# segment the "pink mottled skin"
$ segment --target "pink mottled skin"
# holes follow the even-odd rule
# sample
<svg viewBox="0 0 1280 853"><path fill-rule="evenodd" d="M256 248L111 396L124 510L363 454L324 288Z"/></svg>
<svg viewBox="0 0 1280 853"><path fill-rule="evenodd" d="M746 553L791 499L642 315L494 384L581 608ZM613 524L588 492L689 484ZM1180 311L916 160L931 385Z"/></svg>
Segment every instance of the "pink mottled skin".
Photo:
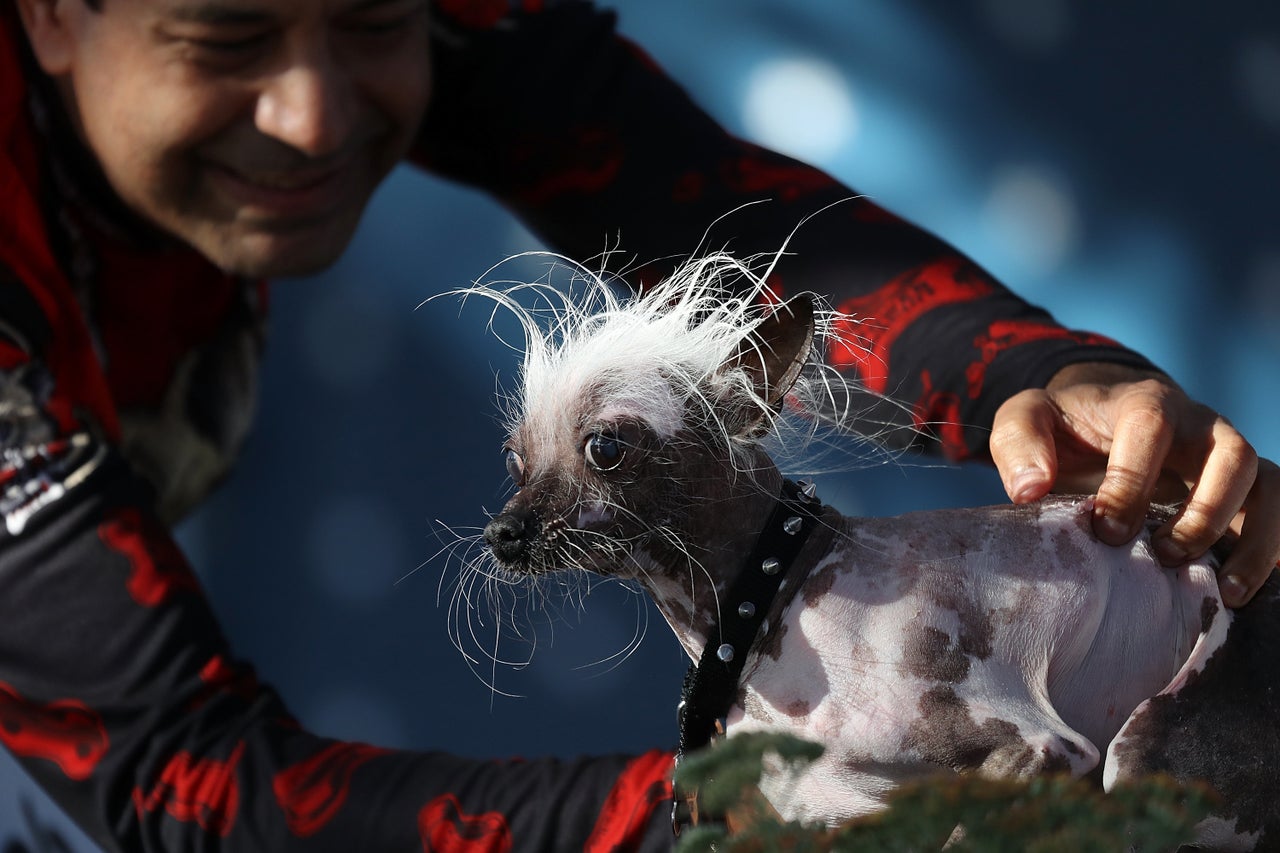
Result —
<svg viewBox="0 0 1280 853"><path fill-rule="evenodd" d="M1139 703L1169 685L1197 648L1206 601L1219 601L1212 563L1202 561L1164 570L1151 554L1148 530L1125 549L1102 545L1089 533L1090 499L1061 497L1029 508L993 507L913 514L891 519L849 519L830 513L826 521L837 529L830 551L815 564L777 626L781 642L766 644L745 669L739 704L729 716L729 733L780 728L826 745L826 755L799 779L767 779L765 789L782 816L836 822L878 809L890 788L905 779L946 769L1023 777L1058 769L1079 776L1095 771L1102 755ZM928 695L949 699L940 706L921 702ZM1227 610L1216 608L1213 623L1230 618Z"/></svg>

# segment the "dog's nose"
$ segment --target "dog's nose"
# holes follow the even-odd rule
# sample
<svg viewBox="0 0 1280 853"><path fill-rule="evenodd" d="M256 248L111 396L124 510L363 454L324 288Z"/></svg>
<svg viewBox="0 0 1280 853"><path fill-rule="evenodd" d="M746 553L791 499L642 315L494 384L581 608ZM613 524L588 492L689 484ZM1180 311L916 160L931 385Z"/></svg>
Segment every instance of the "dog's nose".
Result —
<svg viewBox="0 0 1280 853"><path fill-rule="evenodd" d="M509 513L504 513L490 520L484 530L484 538L499 561L506 563L513 563L524 557L528 549L528 540L526 535L529 526L525 517Z"/></svg>

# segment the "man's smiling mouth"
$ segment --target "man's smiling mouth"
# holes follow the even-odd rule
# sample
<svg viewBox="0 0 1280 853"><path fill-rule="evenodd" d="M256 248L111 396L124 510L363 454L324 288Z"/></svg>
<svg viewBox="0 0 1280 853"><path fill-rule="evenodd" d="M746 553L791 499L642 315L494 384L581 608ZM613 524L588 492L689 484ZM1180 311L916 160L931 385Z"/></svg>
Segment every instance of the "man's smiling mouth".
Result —
<svg viewBox="0 0 1280 853"><path fill-rule="evenodd" d="M206 161L206 167L218 191L238 206L268 216L289 218L322 215L339 208L349 197L352 163L347 160L320 166L278 171L244 171L211 161Z"/></svg>

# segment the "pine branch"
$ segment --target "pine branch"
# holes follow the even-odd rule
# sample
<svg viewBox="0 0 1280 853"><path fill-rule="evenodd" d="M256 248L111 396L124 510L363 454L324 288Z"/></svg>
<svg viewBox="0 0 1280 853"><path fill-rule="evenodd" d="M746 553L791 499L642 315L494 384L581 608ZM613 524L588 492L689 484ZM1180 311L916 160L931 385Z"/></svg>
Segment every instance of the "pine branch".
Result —
<svg viewBox="0 0 1280 853"><path fill-rule="evenodd" d="M822 747L782 733L754 733L722 739L716 746L687 757L675 773L678 787L697 790L703 813L731 814L732 834L723 825L705 824L681 834L676 853L902 853L939 850L945 845L956 853L1046 853L1063 850L1106 853L1118 850L1168 851L1192 839L1194 826L1208 814L1215 797L1206 786L1186 785L1166 777L1152 777L1121 786L1106 794L1088 781L1048 775L1030 780L988 779L976 776L942 776L902 786L891 796L886 810L836 829L780 821L757 788L766 759L799 769L822 754Z"/></svg>

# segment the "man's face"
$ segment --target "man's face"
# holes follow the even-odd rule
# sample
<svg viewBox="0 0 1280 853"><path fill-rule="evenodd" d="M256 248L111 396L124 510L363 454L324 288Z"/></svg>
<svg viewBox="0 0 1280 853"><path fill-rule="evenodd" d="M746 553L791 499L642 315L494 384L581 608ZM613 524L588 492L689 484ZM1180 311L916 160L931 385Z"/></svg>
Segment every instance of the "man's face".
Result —
<svg viewBox="0 0 1280 853"><path fill-rule="evenodd" d="M97 12L78 0L20 0L32 45L44 69L56 78L72 118L118 195L143 217L194 246L222 269L250 276L294 275L313 271L331 263L348 243L371 192L405 153L425 109L429 91L426 0L104 0Z"/></svg>

